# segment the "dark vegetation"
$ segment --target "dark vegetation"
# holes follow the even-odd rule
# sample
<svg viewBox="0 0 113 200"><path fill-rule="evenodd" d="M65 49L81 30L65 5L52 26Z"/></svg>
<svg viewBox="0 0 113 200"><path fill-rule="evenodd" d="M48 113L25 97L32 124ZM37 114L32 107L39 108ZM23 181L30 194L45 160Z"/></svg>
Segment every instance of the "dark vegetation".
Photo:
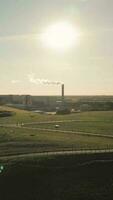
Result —
<svg viewBox="0 0 113 200"><path fill-rule="evenodd" d="M113 200L113 175L112 171L113 167L113 159L112 161L113 155L111 154L92 154L94 155L59 156L41 157L33 158L26 160L20 160L10 163L6 164L4 170L0 176L0 199L5 200L49 200L76 200L74 199L81 200Z"/></svg>
<svg viewBox="0 0 113 200"><path fill-rule="evenodd" d="M0 117L6 117L13 116L15 113L11 111L7 111L4 110L0 111Z"/></svg>
<svg viewBox="0 0 113 200"><path fill-rule="evenodd" d="M66 109L61 109L56 112L56 114L62 114L62 115L66 114L70 114L70 112L71 114L70 109L68 109L64 108Z"/></svg>
<svg viewBox="0 0 113 200"><path fill-rule="evenodd" d="M77 109L78 109L82 111L108 111L113 110L113 102L109 101L99 101L101 102L97 101L98 102L94 101L79 101L75 103L76 110Z"/></svg>

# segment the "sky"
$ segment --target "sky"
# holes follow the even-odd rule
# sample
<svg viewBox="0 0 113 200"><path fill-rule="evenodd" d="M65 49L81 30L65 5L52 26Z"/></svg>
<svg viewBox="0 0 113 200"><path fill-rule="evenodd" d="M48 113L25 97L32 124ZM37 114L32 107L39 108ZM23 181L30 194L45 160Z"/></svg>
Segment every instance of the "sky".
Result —
<svg viewBox="0 0 113 200"><path fill-rule="evenodd" d="M20 94L43 95L60 95L60 84L45 84L44 80L50 81L52 83L60 82L65 84L65 95L113 95L113 0L0 0L0 87L0 94ZM42 43L40 36L44 30L51 25L61 21L66 21L70 23L80 31L79 43L61 52L45 46ZM32 81L33 77L35 81ZM42 80L37 82L37 80Z"/></svg>

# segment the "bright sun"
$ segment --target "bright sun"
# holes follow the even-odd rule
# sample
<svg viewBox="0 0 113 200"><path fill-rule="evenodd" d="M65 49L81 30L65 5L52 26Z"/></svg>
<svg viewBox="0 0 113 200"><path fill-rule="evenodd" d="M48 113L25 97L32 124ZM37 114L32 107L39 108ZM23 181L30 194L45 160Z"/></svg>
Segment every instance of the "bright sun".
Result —
<svg viewBox="0 0 113 200"><path fill-rule="evenodd" d="M67 22L61 22L54 24L48 27L42 35L42 40L45 46L46 45L48 47L59 50L65 50L73 46L73 45L77 45L78 41L79 41L79 37L80 33L78 29L71 24Z"/></svg>

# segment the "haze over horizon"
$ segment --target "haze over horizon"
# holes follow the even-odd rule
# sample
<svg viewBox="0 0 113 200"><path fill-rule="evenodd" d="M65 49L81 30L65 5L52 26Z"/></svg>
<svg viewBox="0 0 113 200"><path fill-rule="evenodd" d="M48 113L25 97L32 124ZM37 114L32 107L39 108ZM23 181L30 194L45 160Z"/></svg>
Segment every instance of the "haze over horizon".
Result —
<svg viewBox="0 0 113 200"><path fill-rule="evenodd" d="M113 95L113 18L113 0L108 0L50 0L0 0L0 67L1 71L0 76L0 94L20 94L43 95L60 95L60 86L56 84L43 84L44 80L52 83L63 82L65 85L65 95ZM36 77L34 81L30 81L29 74L31 74L33 73ZM74 37L72 41L73 31L74 29L77 36L76 35L76 43ZM47 37L44 38L45 43L42 42L42 37L43 32ZM59 38L54 43L54 41L58 34ZM57 45L59 40L61 45ZM62 28L62 24L64 24L63 30ZM43 80L42 82L35 80ZM50 34L53 33L54 37ZM64 25L67 23L67 27Z"/></svg>

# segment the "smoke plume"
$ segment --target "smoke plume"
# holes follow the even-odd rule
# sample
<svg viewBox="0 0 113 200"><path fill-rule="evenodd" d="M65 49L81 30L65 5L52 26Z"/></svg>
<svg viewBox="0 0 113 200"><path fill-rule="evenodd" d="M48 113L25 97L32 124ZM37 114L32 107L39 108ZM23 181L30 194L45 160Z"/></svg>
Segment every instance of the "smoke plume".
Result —
<svg viewBox="0 0 113 200"><path fill-rule="evenodd" d="M62 83L58 81L52 81L45 79L40 79L35 77L35 74L31 73L33 74L29 74L28 76L29 82L36 84L40 84L49 85L61 85Z"/></svg>

